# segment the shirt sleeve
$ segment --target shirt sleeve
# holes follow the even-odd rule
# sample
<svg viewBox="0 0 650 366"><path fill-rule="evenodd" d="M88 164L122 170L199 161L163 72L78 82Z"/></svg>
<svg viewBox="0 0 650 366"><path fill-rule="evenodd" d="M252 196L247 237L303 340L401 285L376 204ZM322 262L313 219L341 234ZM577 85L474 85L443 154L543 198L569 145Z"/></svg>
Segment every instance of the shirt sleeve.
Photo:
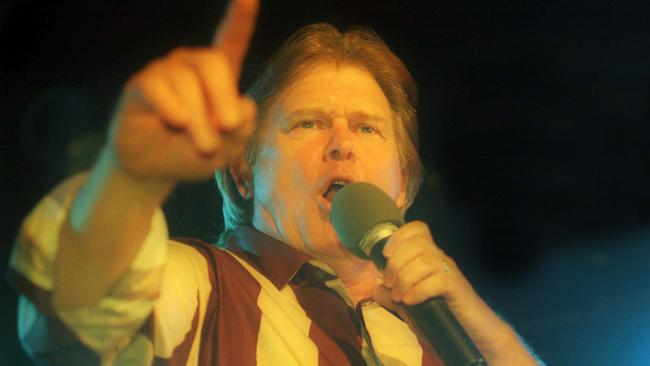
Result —
<svg viewBox="0 0 650 366"><path fill-rule="evenodd" d="M168 258L169 239L164 215L159 208L153 216L149 231L138 253L126 272L96 305L72 310L59 311L53 308L50 299L53 286L53 273L54 261L59 245L59 233L77 189L70 188L44 197L26 218L17 237L9 263L8 281L20 293L18 314L18 330L21 341L28 353L40 363L49 364L84 364L115 364L118 359L127 356L139 364L149 364L157 352L168 353L176 341L170 334L183 330L195 316L194 312L198 310L198 291L201 286L201 292L209 291L204 284L198 285L195 276L201 276L201 256L184 248L177 248L177 242L171 251L177 253L178 259ZM147 323L154 322L152 315L154 311L159 312L157 319L165 319L170 311L182 312L175 323L166 322L161 328ZM178 286L186 286L175 296L171 295ZM160 345L155 344L155 337L160 338ZM72 363L68 356L76 358Z"/></svg>

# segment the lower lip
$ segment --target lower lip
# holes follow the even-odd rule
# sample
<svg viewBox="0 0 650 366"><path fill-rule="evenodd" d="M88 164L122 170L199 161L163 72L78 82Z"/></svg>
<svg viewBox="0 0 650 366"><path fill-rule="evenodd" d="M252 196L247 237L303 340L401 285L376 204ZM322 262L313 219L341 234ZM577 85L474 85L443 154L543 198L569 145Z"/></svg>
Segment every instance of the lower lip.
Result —
<svg viewBox="0 0 650 366"><path fill-rule="evenodd" d="M317 201L318 206L322 213L329 219L329 217L331 209L331 202L326 199L322 196L318 196Z"/></svg>

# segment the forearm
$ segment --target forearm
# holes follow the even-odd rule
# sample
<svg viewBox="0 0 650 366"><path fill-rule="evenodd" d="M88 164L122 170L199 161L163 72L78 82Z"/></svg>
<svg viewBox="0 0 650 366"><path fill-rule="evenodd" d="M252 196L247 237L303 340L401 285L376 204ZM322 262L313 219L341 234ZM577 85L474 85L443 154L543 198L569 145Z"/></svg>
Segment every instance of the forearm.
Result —
<svg viewBox="0 0 650 366"><path fill-rule="evenodd" d="M511 366L536 365L541 366L545 364L534 355L532 351L516 333L512 328L506 326L507 329L503 330L501 341L494 349L487 350L483 353L489 365L506 366L513 365Z"/></svg>
<svg viewBox="0 0 650 366"><path fill-rule="evenodd" d="M535 357L533 353L510 325L502 319L481 299L477 297L478 303L476 314L481 320L476 319L471 328L466 329L487 361L488 365L505 366L543 365L543 362Z"/></svg>
<svg viewBox="0 0 650 366"><path fill-rule="evenodd" d="M52 301L54 307L61 310L96 304L125 271L133 260L146 236L154 213L172 188L173 184L138 179L119 170L109 153L105 150L84 182L70 182L71 185L82 185L78 189L59 236L59 247L54 266L54 277ZM66 188L74 190L75 186Z"/></svg>

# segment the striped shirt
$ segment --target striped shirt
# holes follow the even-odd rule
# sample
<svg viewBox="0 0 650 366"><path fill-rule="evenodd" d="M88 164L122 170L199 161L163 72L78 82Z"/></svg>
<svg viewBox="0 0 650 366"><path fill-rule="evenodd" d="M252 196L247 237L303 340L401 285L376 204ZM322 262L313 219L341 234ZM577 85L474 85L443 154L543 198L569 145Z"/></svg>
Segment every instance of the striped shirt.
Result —
<svg viewBox="0 0 650 366"><path fill-rule="evenodd" d="M155 214L149 233L128 271L97 305L72 310L56 311L49 301L52 285L52 268L58 245L58 234L71 200L70 196L60 202L49 196L43 199L24 222L10 261L9 281L21 294L19 302L19 336L29 354L43 364L70 365L389 365L443 365L428 343L419 340L405 322L370 299L353 305L339 280L327 266L312 260L301 252L250 227L241 227L233 233L222 248L193 239L169 240L162 211Z"/></svg>

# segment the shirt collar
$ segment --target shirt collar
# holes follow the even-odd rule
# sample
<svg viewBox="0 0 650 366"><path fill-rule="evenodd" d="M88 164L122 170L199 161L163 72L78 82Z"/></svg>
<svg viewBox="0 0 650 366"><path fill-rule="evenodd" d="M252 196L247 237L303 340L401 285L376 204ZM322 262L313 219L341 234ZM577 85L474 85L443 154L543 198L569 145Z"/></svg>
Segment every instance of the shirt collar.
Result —
<svg viewBox="0 0 650 366"><path fill-rule="evenodd" d="M239 256L253 266L270 280L278 289L282 289L311 258L302 252L288 245L249 226L241 226L233 231L226 241L226 248Z"/></svg>

